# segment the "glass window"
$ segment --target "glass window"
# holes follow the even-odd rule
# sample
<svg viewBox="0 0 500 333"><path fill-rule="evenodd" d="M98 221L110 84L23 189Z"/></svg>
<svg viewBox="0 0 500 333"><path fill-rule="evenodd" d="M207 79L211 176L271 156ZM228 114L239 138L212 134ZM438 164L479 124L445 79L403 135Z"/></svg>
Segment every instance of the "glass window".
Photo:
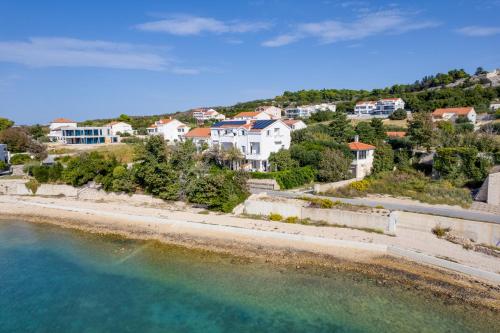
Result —
<svg viewBox="0 0 500 333"><path fill-rule="evenodd" d="M360 160L362 159L366 159L367 155L367 151L363 150L358 152L359 156L358 154Z"/></svg>

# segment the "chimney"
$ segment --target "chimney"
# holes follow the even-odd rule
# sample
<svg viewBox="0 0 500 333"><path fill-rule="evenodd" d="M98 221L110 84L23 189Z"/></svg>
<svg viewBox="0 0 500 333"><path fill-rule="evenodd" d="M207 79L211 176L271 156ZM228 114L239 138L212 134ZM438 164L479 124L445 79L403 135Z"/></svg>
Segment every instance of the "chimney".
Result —
<svg viewBox="0 0 500 333"><path fill-rule="evenodd" d="M359 135L355 135L354 140L354 142L359 142Z"/></svg>

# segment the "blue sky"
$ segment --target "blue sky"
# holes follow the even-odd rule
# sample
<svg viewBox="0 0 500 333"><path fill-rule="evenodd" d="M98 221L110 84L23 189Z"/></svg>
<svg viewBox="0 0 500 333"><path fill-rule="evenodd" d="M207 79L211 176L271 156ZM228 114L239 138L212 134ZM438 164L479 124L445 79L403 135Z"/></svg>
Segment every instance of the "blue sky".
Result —
<svg viewBox="0 0 500 333"><path fill-rule="evenodd" d="M500 0L382 1L285 0L212 1L148 0L134 1L0 0L0 116L15 120L19 124L46 123L56 117L68 117L76 120L115 117L122 113L137 115L168 113L200 106L228 105L241 101L272 97L288 90L323 88L342 88L369 89L400 83L410 83L425 75L456 68L463 68L470 72L480 65L488 69L500 67Z"/></svg>

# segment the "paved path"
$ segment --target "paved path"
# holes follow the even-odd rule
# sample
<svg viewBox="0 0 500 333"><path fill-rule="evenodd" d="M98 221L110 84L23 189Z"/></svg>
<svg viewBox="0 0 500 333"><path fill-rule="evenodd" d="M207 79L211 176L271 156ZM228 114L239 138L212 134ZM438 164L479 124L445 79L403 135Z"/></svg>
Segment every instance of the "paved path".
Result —
<svg viewBox="0 0 500 333"><path fill-rule="evenodd" d="M396 210L434 215L464 219L478 221L496 223L500 224L500 214L495 214L465 209L450 207L434 206L421 204L399 203L390 203L386 201L378 201L372 198L354 198L356 199L324 196L293 192L283 191L267 191L269 195L282 197L295 198L303 196L310 196L323 198L327 198L334 201L340 200L339 201L355 205L362 205L374 207L380 205L389 210Z"/></svg>

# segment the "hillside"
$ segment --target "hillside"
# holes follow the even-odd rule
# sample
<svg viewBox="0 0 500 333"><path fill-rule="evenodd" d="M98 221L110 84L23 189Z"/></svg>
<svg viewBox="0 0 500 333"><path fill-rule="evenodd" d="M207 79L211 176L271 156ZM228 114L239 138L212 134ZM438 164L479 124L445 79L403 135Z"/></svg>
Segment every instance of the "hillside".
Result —
<svg viewBox="0 0 500 333"><path fill-rule="evenodd" d="M500 70L489 73L479 67L473 75L469 74L462 69L453 69L444 74L443 73L427 76L411 84L397 85L380 89L366 90L338 89L302 90L294 92L286 91L282 94L271 99L262 99L239 103L231 106L210 106L227 116L232 116L239 112L252 110L261 105L274 105L282 107L330 102L336 102L338 111L348 112L353 110L355 103L360 100L375 100L381 98L400 97L405 100L407 109L417 112L423 111L428 112L441 107L474 106L478 112L486 112L491 101L500 97ZM185 122L192 122L191 111L177 112L178 113L147 116L128 116L124 115L114 119L99 119L84 121L82 125L102 125L113 120L120 120L129 122L133 127L142 131L156 120L166 117L174 117Z"/></svg>

